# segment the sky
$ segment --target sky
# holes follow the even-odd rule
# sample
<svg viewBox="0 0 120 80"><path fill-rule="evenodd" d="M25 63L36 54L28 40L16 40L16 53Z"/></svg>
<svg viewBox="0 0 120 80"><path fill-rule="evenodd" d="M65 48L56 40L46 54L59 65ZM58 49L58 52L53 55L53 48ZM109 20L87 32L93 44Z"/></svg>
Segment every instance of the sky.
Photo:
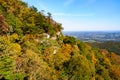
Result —
<svg viewBox="0 0 120 80"><path fill-rule="evenodd" d="M52 18L56 21L60 23L62 23L62 27L64 28L64 31L120 31L120 0L23 0L23 1L27 2L29 6L35 6L38 10L39 11L43 10L46 12L44 13L50 12L52 14Z"/></svg>

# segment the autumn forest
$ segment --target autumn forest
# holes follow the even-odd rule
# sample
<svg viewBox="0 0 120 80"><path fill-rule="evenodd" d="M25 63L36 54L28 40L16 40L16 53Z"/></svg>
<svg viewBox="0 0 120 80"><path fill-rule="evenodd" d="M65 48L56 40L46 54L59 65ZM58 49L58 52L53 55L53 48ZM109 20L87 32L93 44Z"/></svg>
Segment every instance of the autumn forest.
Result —
<svg viewBox="0 0 120 80"><path fill-rule="evenodd" d="M0 80L120 80L120 56L113 52L108 51L104 49L94 48L83 42L73 37L69 36L64 36L62 33L63 27L62 29L62 24L53 20L52 15L49 11L46 16L44 13L44 10L38 11L36 7L33 6L29 7L27 6L29 5L21 0L0 0Z"/></svg>

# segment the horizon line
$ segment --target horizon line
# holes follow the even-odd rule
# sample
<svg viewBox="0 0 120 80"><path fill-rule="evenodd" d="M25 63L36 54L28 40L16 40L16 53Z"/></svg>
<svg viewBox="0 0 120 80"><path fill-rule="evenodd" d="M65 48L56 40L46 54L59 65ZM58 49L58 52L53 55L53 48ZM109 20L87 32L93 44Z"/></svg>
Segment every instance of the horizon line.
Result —
<svg viewBox="0 0 120 80"><path fill-rule="evenodd" d="M72 30L74 31L68 30L69 31L66 30L62 30L62 32L120 32L120 30L103 30L105 31L101 30L78 30L80 31L76 30Z"/></svg>

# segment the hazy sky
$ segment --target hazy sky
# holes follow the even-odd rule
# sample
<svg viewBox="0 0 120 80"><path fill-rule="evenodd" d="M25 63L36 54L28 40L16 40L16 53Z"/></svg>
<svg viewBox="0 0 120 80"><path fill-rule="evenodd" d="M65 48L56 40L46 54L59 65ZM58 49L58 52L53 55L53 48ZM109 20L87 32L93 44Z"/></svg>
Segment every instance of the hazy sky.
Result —
<svg viewBox="0 0 120 80"><path fill-rule="evenodd" d="M34 5L39 11L44 10L47 12L45 13L50 12L52 15L53 19L57 21L58 22L62 23L62 25L65 31L97 31L105 31L107 30L112 31L119 30L120 32L120 0L22 0L26 2L31 6Z"/></svg>

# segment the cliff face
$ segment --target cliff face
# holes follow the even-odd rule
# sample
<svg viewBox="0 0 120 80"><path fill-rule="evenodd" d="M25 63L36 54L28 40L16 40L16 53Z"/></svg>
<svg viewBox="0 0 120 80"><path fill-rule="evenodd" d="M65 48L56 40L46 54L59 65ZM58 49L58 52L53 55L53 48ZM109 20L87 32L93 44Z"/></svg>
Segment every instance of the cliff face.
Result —
<svg viewBox="0 0 120 80"><path fill-rule="evenodd" d="M47 17L41 12L38 12L36 8L32 6L33 7L28 7L26 3L25 3L20 0L0 0L0 75L0 79L17 80L119 80L120 78L120 56L116 55L115 53L109 52L106 50L97 49L93 48L86 44L80 41L73 37L65 36L63 36L61 31L62 29L61 24L58 23L51 18L51 16ZM1 18L2 15L3 18Z"/></svg>

